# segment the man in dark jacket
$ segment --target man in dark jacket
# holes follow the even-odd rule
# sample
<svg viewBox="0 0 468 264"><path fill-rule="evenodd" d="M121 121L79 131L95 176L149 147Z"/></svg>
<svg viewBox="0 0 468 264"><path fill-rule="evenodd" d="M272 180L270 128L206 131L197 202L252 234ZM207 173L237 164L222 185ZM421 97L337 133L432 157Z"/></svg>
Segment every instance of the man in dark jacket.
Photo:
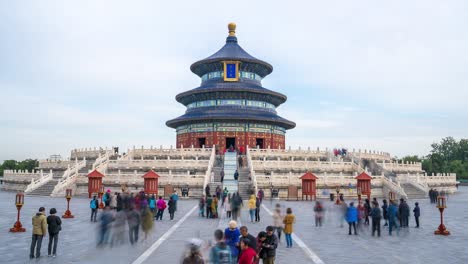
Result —
<svg viewBox="0 0 468 264"><path fill-rule="evenodd" d="M377 202L374 201L373 203L373 207L371 210L370 215L372 218L372 236L376 235L375 234L375 232L376 230L378 235L380 238L381 232L380 228L381 216L381 211Z"/></svg>
<svg viewBox="0 0 468 264"><path fill-rule="evenodd" d="M207 198L208 197L210 196L210 187L208 183L205 188L205 192Z"/></svg>
<svg viewBox="0 0 468 264"><path fill-rule="evenodd" d="M276 229L272 226L268 226L266 229L267 236L265 240L262 245L262 250L266 251L265 252L265 259L263 259L263 263L266 264L274 264L276 255L276 249L278 245L278 239L274 233L274 229Z"/></svg>
<svg viewBox="0 0 468 264"><path fill-rule="evenodd" d="M387 210L388 206L387 201L385 198L383 201L382 209L383 217L385 221L385 222L384 226L388 226L388 217Z"/></svg>
<svg viewBox="0 0 468 264"><path fill-rule="evenodd" d="M237 182L239 175L238 170L236 170L234 174L234 178Z"/></svg>
<svg viewBox="0 0 468 264"><path fill-rule="evenodd" d="M419 228L419 224L420 210L419 204L417 201L415 204L415 208L413 210L414 215L416 223L416 228Z"/></svg>
<svg viewBox="0 0 468 264"><path fill-rule="evenodd" d="M56 257L56 253L58 240L58 235L61 230L61 222L62 224L60 217L55 215L57 212L55 208L51 208L50 210L50 214L47 218L48 231L49 235L48 252L48 256ZM52 242L53 244L53 251L52 248ZM53 255L50 254L52 253Z"/></svg>
<svg viewBox="0 0 468 264"><path fill-rule="evenodd" d="M401 227L408 227L408 221L410 210L408 205L404 199L402 197L400 200L399 211L400 219L400 223Z"/></svg>
<svg viewBox="0 0 468 264"><path fill-rule="evenodd" d="M249 245L248 245L250 248L257 249L257 239L248 232L248 228L246 226L242 226L240 229L241 237L239 238L247 238L249 241ZM242 252L240 246L240 245L238 246L240 254L242 254ZM239 257L240 259L240 256Z"/></svg>
<svg viewBox="0 0 468 264"><path fill-rule="evenodd" d="M260 212L261 200L258 196L256 199L255 219L255 221L258 222L260 221Z"/></svg>

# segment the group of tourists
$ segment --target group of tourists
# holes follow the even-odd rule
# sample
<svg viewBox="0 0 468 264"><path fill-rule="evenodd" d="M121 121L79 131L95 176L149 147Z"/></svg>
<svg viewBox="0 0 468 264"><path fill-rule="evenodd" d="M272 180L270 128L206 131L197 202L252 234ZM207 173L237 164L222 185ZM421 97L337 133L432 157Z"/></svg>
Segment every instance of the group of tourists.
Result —
<svg viewBox="0 0 468 264"><path fill-rule="evenodd" d="M276 218L282 216L280 205L277 204L274 217L275 224L266 227L265 231L261 231L255 236L249 233L247 226L237 227L237 221L233 220L229 222L228 226L224 231L219 229L215 230L214 235L215 244L209 250L208 263L221 264L258 264L261 259L263 264L274 264L276 257L276 250L281 239L281 233L285 232L286 247L289 248L293 247L292 241L293 225L295 222L295 217L292 212L292 208L287 208L286 215L279 219ZM182 261L183 264L201 264L205 263L205 259L201 251L202 243L198 240L191 240L189 247L189 251ZM280 220L282 224L277 224L276 220Z"/></svg>
<svg viewBox="0 0 468 264"><path fill-rule="evenodd" d="M108 245L113 246L125 243L125 225L128 224L128 240L132 245L138 242L139 238L140 227L147 239L153 227L153 221L158 220L162 220L166 208L168 208L169 215L169 219L173 221L177 207L178 195L176 191L170 196L167 204L161 195L157 198L153 195L146 194L142 191L137 194L129 193L125 192L121 194L116 192L112 195L110 189L103 195L102 199L104 206L103 210L99 217L100 223L100 228L97 246L103 246ZM96 196L90 201L91 215L91 222L97 222L96 215L99 207L99 203Z"/></svg>
<svg viewBox="0 0 468 264"><path fill-rule="evenodd" d="M60 217L56 215L57 211L55 208L51 208L49 212L49 216L46 217L44 207L40 207L38 211L32 218L32 240L30 248L30 253L29 255L30 259L36 258L40 258L41 252L42 241L48 232L49 236L48 251L48 257L56 257L58 238L59 232L62 230L61 225L62 223Z"/></svg>
<svg viewBox="0 0 468 264"><path fill-rule="evenodd" d="M445 196L445 192L444 194L442 190L440 193L436 189L432 189L432 188L430 189L428 195L429 193L430 202L434 204L437 203L437 198L439 195L444 196Z"/></svg>
<svg viewBox="0 0 468 264"><path fill-rule="evenodd" d="M396 201L391 199L389 204L386 199L383 200L383 204L380 208L376 198L375 197L371 203L369 199L365 199L364 206L359 202L358 207L354 206L354 202L349 203L348 207L345 202L341 204L344 216L349 226L348 234L351 235L353 230L355 235L357 235L357 229L362 229L362 225L369 225L369 219L372 219L372 236L375 236L375 232L380 238L381 232L381 221L383 217L385 222L384 226L388 226L389 234L391 236L394 229L398 232L400 228L408 228L409 224L410 208L406 201L402 197L398 206ZM419 224L420 210L419 203L416 202L413 210L413 214L415 218L416 228L419 228ZM321 218L323 217L323 210L316 211L314 207L316 214L316 226L318 226L317 221L321 222Z"/></svg>

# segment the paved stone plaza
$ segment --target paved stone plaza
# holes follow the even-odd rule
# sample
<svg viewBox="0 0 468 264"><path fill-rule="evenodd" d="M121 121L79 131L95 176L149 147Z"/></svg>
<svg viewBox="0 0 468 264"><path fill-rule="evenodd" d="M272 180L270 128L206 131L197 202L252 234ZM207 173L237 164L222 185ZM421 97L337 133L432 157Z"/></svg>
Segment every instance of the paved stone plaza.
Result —
<svg viewBox="0 0 468 264"><path fill-rule="evenodd" d="M445 222L452 235L445 237L432 235L439 222L439 211L427 200L419 200L421 207L421 229L414 228L414 219L410 218L410 228L402 230L399 235L389 237L387 229L382 229L382 238L372 237L366 226L358 236L347 236L347 227L339 228L338 214L333 204L326 202L327 210L325 223L322 228L315 228L312 207L313 203L305 201L280 201L284 211L286 207L291 207L296 216L295 235L304 242L304 249L294 242L293 249L286 249L284 238L277 252L277 263L286 263L291 260L297 263L314 263L312 256L316 256L315 261L325 263L468 263L468 254L466 250L468 239L468 231L465 227L468 219L468 187L460 187L459 192L448 199L448 207L445 214ZM198 217L197 200L184 200L179 202L175 219L171 222L168 215L163 216L165 220L156 222L152 235L147 241L141 241L144 235L140 234L140 241L137 246L124 245L113 248L96 249L96 230L97 224L89 222L89 199L73 198L71 204L71 209L76 218L64 219L62 232L60 233L57 258L47 258L48 235L44 240L40 259L30 261L28 257L31 235L31 217L40 206L45 206L47 213L51 207L56 207L60 216L66 208L65 198L26 197L21 219L23 224L27 228L27 233L8 233L9 228L13 226L16 216L16 210L13 203L14 193L0 192L0 205L2 209L2 215L0 219L0 253L1 263L132 263L142 255L149 256L141 263L179 263L187 240L194 237L199 237L205 240L211 240L213 232L217 227L227 227L227 219L203 219ZM251 233L255 235L273 221L266 210L262 206L260 223L250 223L246 209L242 213L241 222L249 227ZM263 205L271 211L276 202L265 201ZM412 210L415 200L409 200ZM185 222L178 221L187 214ZM161 239L169 231L170 235ZM154 251L148 250L155 247Z"/></svg>

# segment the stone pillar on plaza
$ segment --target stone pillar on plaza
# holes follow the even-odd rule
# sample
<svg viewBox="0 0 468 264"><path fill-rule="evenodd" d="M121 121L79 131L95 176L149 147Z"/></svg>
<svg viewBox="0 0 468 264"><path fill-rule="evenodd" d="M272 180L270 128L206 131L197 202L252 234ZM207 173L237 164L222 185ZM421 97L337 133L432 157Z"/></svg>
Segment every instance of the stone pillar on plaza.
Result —
<svg viewBox="0 0 468 264"><path fill-rule="evenodd" d="M93 193L99 193L100 189L102 185L102 182L104 175L97 170L96 169L87 175L88 179L88 190L89 198L91 198Z"/></svg>
<svg viewBox="0 0 468 264"><path fill-rule="evenodd" d="M367 195L367 196L370 201L371 191L371 183L372 177L367 174L367 173L364 172L362 173L356 177L357 181L357 187L363 195Z"/></svg>
<svg viewBox="0 0 468 264"><path fill-rule="evenodd" d="M309 196L311 201L313 196L313 200L316 200L316 180L319 178L310 172L306 172L300 179L302 180L302 200L304 200L304 196L305 194L306 198L307 201Z"/></svg>
<svg viewBox="0 0 468 264"><path fill-rule="evenodd" d="M151 170L147 172L147 173L143 175L144 183L144 192L147 194L152 194L157 195L158 193L158 179L160 176L152 170Z"/></svg>

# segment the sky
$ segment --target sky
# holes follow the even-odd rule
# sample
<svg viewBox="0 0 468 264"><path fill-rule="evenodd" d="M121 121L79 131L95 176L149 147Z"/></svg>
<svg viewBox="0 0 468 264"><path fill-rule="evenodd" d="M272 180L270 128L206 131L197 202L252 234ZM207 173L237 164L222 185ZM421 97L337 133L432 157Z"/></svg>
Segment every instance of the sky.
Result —
<svg viewBox="0 0 468 264"><path fill-rule="evenodd" d="M468 99L468 1L458 1L374 1L235 1L96 1L0 1L0 160L33 158L44 159L53 154L69 157L71 149L78 148L119 146L123 151L134 146L175 146L176 132L165 126L165 122L184 113L185 107L174 100L178 93L198 87L201 80L188 69L192 63L213 54L224 45L229 22L236 22L239 44L250 54L273 65L274 71L262 81L264 87L288 95L288 101L278 108L279 115L297 123L297 127L286 134L286 145L292 147L368 149L390 152L392 156L425 155L431 150L430 145L444 137L468 138Z"/></svg>

